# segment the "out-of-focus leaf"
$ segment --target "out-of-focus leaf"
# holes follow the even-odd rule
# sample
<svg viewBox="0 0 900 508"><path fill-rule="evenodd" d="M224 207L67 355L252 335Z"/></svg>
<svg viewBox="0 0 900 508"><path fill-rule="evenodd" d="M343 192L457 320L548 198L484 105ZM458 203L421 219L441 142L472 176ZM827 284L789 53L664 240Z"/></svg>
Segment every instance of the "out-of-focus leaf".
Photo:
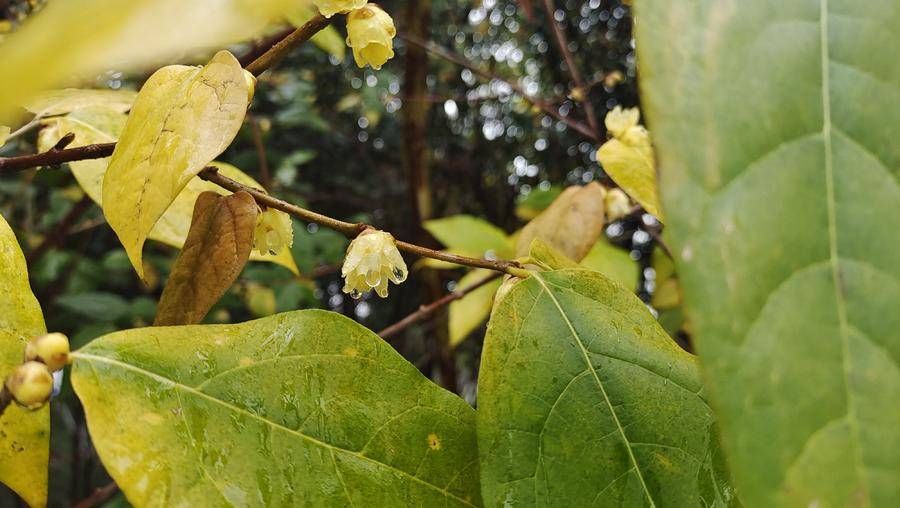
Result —
<svg viewBox="0 0 900 508"><path fill-rule="evenodd" d="M593 182L583 187L570 187L564 190L550 206L522 229L517 242L517 255L526 255L529 251L533 240L538 237L576 262L584 258L599 238L604 224L604 190L599 184Z"/></svg>
<svg viewBox="0 0 900 508"><path fill-rule="evenodd" d="M272 315L276 312L278 303L275 293L271 288L256 283L252 283L247 286L244 297L248 308L255 317L263 317Z"/></svg>
<svg viewBox="0 0 900 508"><path fill-rule="evenodd" d="M449 329L451 346L456 346L466 338L488 318L493 304L493 298L502 281L498 278L469 293L462 298L451 302L449 306ZM482 269L476 269L469 272L460 279L457 284L457 289L462 289L480 282L494 275L493 271Z"/></svg>
<svg viewBox="0 0 900 508"><path fill-rule="evenodd" d="M507 258L513 254L513 249L508 239L508 235L500 228L480 218L467 215L457 215L449 217L424 221L423 227L439 241L454 252L480 258L491 254L500 258Z"/></svg>
<svg viewBox="0 0 900 508"><path fill-rule="evenodd" d="M130 110L137 95L135 91L125 90L79 89L70 88L43 92L25 102L24 107L37 117L46 117L66 114L80 109L97 106L101 106L120 113L124 113Z"/></svg>
<svg viewBox="0 0 900 508"><path fill-rule="evenodd" d="M238 325L202 325L137 329L108 335L73 354L72 383L85 408L89 432L105 467L133 505L142 506L165 504L206 505L291 506L314 502L329 506L475 506L480 504L474 410L458 397L434 385L371 331L340 315L319 311L296 311Z"/></svg>
<svg viewBox="0 0 900 508"><path fill-rule="evenodd" d="M184 245L173 265L169 278L161 296L154 325L159 326L194 324L199 323L211 308L232 285L248 260L253 244L253 235L259 208L250 194L242 191L225 197L213 192L204 192L199 195L196 201L191 226Z"/></svg>
<svg viewBox="0 0 900 508"><path fill-rule="evenodd" d="M47 498L50 423L48 406L36 411L28 411L12 403L0 416L0 481L15 491L32 506L44 506ZM0 216L0 317L0 383L18 365L22 363L26 340L46 332L41 309L30 288L25 260L15 236L6 221Z"/></svg>
<svg viewBox="0 0 900 508"><path fill-rule="evenodd" d="M636 201L649 213L662 220L661 210L656 185L656 169L653 158L652 150L630 145L618 139L611 139L602 145L598 152L598 159L602 165L604 170L619 186L624 191Z"/></svg>
<svg viewBox="0 0 900 508"><path fill-rule="evenodd" d="M0 45L0 60L4 64L0 70L0 119L8 117L15 107L27 102L40 90L56 86L72 76L90 76L107 69L135 70L179 60L190 49L221 47L229 43L247 39L261 32L271 20L280 18L285 9L295 7L299 0L135 0L116 2L102 0L50 1L19 30L6 38Z"/></svg>
<svg viewBox="0 0 900 508"><path fill-rule="evenodd" d="M651 305L658 310L662 310L671 309L677 307L681 304L680 290L677 278L669 278L657 286L651 298Z"/></svg>
<svg viewBox="0 0 900 508"><path fill-rule="evenodd" d="M55 303L62 308L87 318L98 320L115 321L127 315L130 309L127 301L119 295L106 292L86 292L82 293L69 293L61 295L56 299Z"/></svg>
<svg viewBox="0 0 900 508"><path fill-rule="evenodd" d="M558 186L552 186L545 190L539 188L533 190L523 198L519 199L515 210L516 216L523 220L528 221L533 219L548 207L561 193L563 189Z"/></svg>
<svg viewBox="0 0 900 508"><path fill-rule="evenodd" d="M118 236L139 276L143 277L142 246L159 219L193 177L229 145L242 124L251 94L246 74L235 57L226 51L219 51L205 67L170 66L162 68L152 75L142 88L122 132L104 177L102 207L108 222Z"/></svg>
<svg viewBox="0 0 900 508"><path fill-rule="evenodd" d="M669 339L638 297L597 273L582 269L538 272L514 285L495 306L488 329L479 377L477 423L483 495L486 505L547 506L726 506L734 493L728 486L718 443L714 414L704 399L696 360Z"/></svg>
<svg viewBox="0 0 900 508"><path fill-rule="evenodd" d="M636 3L642 98L653 133L663 181L662 196L686 311L716 410L721 416L723 438L738 490L746 506L895 506L900 498L900 269L897 259L900 248L900 143L896 140L900 118L900 75L896 50L900 44L900 6L894 0L873 0L862 4L848 0L798 2L756 1L644 0Z"/></svg>
<svg viewBox="0 0 900 508"><path fill-rule="evenodd" d="M344 39L334 26L328 26L312 37L311 41L323 50L337 58L339 61L343 61L346 51L346 45ZM318 12L316 8L308 3L296 2L293 8L289 8L285 16L294 26L299 28L315 16Z"/></svg>
<svg viewBox="0 0 900 508"><path fill-rule="evenodd" d="M2 147L6 142L11 132L11 131L10 127L6 126L0 125L0 147Z"/></svg>
<svg viewBox="0 0 900 508"><path fill-rule="evenodd" d="M602 235L585 258L580 263L583 267L600 272L612 280L617 282L627 289L634 290L638 284L640 269L636 261L631 258L628 252L613 245Z"/></svg>

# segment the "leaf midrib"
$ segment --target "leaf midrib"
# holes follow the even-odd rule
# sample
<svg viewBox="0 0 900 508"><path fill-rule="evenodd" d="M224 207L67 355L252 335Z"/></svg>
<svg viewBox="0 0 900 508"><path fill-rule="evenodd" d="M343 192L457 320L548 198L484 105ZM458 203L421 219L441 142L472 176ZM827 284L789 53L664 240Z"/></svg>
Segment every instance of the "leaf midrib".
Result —
<svg viewBox="0 0 900 508"><path fill-rule="evenodd" d="M103 363L132 371L144 376L170 385L196 396L213 402L222 406L226 409L262 422L274 428L293 435L333 452L340 452L390 470L417 483L421 484L467 506L476 507L472 503L448 491L389 464L384 463L356 452L338 447L260 416L223 400L200 391L194 388L161 375L118 360L82 352L74 352L71 356L76 360L80 359L90 363L94 362Z"/></svg>
<svg viewBox="0 0 900 508"><path fill-rule="evenodd" d="M606 392L605 388L596 371L590 359L588 352L581 339L559 302L550 290L547 284L539 273L533 273L532 277L538 281L554 304L576 342L587 366L600 390L609 411L612 416L621 437L624 442L630 460L634 469L637 474L644 492L652 507L656 507L655 502L647 486L640 468L632 449L631 443L626 435L616 412Z"/></svg>

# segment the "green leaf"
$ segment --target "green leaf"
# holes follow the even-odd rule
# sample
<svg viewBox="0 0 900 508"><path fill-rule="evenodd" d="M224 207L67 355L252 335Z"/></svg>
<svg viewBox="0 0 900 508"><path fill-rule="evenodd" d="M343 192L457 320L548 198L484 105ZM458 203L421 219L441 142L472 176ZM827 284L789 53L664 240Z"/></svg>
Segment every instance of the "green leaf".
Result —
<svg viewBox="0 0 900 508"><path fill-rule="evenodd" d="M481 258L491 254L499 258L509 258L513 256L514 250L506 232L494 225L480 218L467 215L456 215L444 218L425 221L422 226L451 251L457 253Z"/></svg>
<svg viewBox="0 0 900 508"><path fill-rule="evenodd" d="M656 184L656 169L653 158L653 153L651 147L634 146L618 139L611 139L602 145L598 151L598 159L604 170L616 183L624 191L642 206L647 212L662 220Z"/></svg>
<svg viewBox="0 0 900 508"><path fill-rule="evenodd" d="M489 282L467 294L462 298L451 302L449 306L449 323L450 345L454 347L464 340L488 318L493 304L493 298L502 281L499 279ZM460 279L457 284L457 290L474 285L495 274L491 270L476 269L469 272Z"/></svg>
<svg viewBox="0 0 900 508"><path fill-rule="evenodd" d="M575 269L536 273L513 286L494 309L488 329L479 377L477 424L482 476L482 491L487 505L542 506L692 506L727 505L732 499L718 455L714 415L703 398L696 359L673 343L637 297L595 272Z"/></svg>
<svg viewBox="0 0 900 508"><path fill-rule="evenodd" d="M636 262L630 256L628 252L611 244L602 234L600 238L580 264L584 267L597 271L620 284L627 289L634 290L638 284L640 268Z"/></svg>
<svg viewBox="0 0 900 508"><path fill-rule="evenodd" d="M900 233L900 187L897 182L900 157L897 129L900 122L900 75L896 52L900 39L900 9L894 0L876 0L862 5L848 0L728 2L646 0L638 4L637 35L644 104L653 132L660 164L667 223L685 303L715 405L721 417L724 443L741 497L748 506L894 506L900 498L900 290Z"/></svg>
<svg viewBox="0 0 900 508"><path fill-rule="evenodd" d="M85 293L72 293L61 295L56 299L56 304L62 308L87 318L108 321L115 321L129 314L130 307L127 301L119 295L105 292L89 292Z"/></svg>
<svg viewBox="0 0 900 508"><path fill-rule="evenodd" d="M319 311L298 311L237 325L155 327L110 334L74 353L73 386L84 405L90 434L106 469L134 505L184 504L195 505L290 506L304 504L375 506L468 506L480 504L473 410L463 400L431 383L376 335L356 323L337 314Z"/></svg>
<svg viewBox="0 0 900 508"><path fill-rule="evenodd" d="M143 278L142 248L145 241L159 219L193 177L228 146L241 127L252 92L246 73L232 54L226 51L219 51L205 67L167 66L154 73L142 87L112 155L103 181L102 204L107 221L119 237L138 275Z"/></svg>
<svg viewBox="0 0 900 508"><path fill-rule="evenodd" d="M12 403L0 416L0 481L7 485L32 506L45 506L47 497L50 422L48 405L37 411L28 411ZM24 257L14 234L4 219L0 215L0 292L3 296L0 300L0 380L4 379L14 368L22 363L26 340L46 332L41 308L31 291Z"/></svg>
<svg viewBox="0 0 900 508"><path fill-rule="evenodd" d="M183 59L186 53L202 48L212 48L247 39L260 33L271 21L296 4L297 0L145 0L114 2L106 0L80 0L76 1L49 2L19 30L5 38L0 48L0 59L4 64L0 70L0 122L15 112L15 107L27 102L40 90L50 88L74 77L91 77L112 67L118 70L145 70L147 66Z"/></svg>

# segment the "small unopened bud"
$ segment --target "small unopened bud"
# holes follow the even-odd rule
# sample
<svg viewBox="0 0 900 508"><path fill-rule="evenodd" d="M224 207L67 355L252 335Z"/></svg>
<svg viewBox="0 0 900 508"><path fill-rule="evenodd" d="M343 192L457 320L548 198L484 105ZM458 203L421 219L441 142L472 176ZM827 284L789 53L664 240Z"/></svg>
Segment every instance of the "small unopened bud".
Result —
<svg viewBox="0 0 900 508"><path fill-rule="evenodd" d="M604 198L604 204L605 212L608 222L614 221L626 216L630 212L631 208L629 197L621 190L617 188L609 189Z"/></svg>
<svg viewBox="0 0 900 508"><path fill-rule="evenodd" d="M576 102L582 102L586 99L587 95L585 89L580 87L576 87L570 90L569 98Z"/></svg>
<svg viewBox="0 0 900 508"><path fill-rule="evenodd" d="M38 409L48 401L53 389L53 378L46 364L34 361L29 361L16 368L6 380L6 388L18 404L32 410Z"/></svg>
<svg viewBox="0 0 900 508"><path fill-rule="evenodd" d="M60 370L68 363L70 348L68 337L61 333L51 333L33 338L26 346L25 351L25 361L35 361L43 363L53 372Z"/></svg>
<svg viewBox="0 0 900 508"><path fill-rule="evenodd" d="M375 4L370 4L349 13L347 17L347 43L352 49L355 61L360 68L368 65L377 70L385 63L394 56L393 45L393 39L396 35L396 31L392 17Z"/></svg>

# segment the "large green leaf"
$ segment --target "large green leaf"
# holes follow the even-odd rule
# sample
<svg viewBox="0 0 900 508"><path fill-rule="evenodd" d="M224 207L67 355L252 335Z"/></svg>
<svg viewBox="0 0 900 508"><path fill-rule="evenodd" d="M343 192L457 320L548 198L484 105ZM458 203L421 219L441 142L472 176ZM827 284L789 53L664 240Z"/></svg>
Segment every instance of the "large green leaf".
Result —
<svg viewBox="0 0 900 508"><path fill-rule="evenodd" d="M158 327L119 332L100 338L74 354L73 385L85 408L89 430L105 467L135 505L186 505L289 506L306 504L344 506L459 506L480 504L473 410L463 400L431 383L376 335L345 317L321 311L298 311L237 325Z"/></svg>
<svg viewBox="0 0 900 508"><path fill-rule="evenodd" d="M49 410L47 406L37 411L29 411L12 404L0 416L0 481L14 490L32 506L42 506L46 503L49 450ZM26 341L32 337L46 332L41 309L30 288L25 260L14 234L4 219L0 216L0 318L0 383L16 366L21 365Z"/></svg>
<svg viewBox="0 0 900 508"><path fill-rule="evenodd" d="M659 157L663 198L687 310L722 426L725 447L742 499L750 506L895 506L900 498L900 273L896 255L900 248L900 187L896 178L900 167L900 72L896 52L900 39L900 4L894 0L875 0L862 4L848 0L768 1L645 0L639 4L638 45L644 102Z"/></svg>
<svg viewBox="0 0 900 508"><path fill-rule="evenodd" d="M695 359L668 338L638 298L598 273L580 269L536 273L515 285L496 305L489 324L479 377L477 422L483 493L487 505L554 506L640 506L644 505L691 506L727 504L732 497L719 464L713 413L703 398Z"/></svg>

